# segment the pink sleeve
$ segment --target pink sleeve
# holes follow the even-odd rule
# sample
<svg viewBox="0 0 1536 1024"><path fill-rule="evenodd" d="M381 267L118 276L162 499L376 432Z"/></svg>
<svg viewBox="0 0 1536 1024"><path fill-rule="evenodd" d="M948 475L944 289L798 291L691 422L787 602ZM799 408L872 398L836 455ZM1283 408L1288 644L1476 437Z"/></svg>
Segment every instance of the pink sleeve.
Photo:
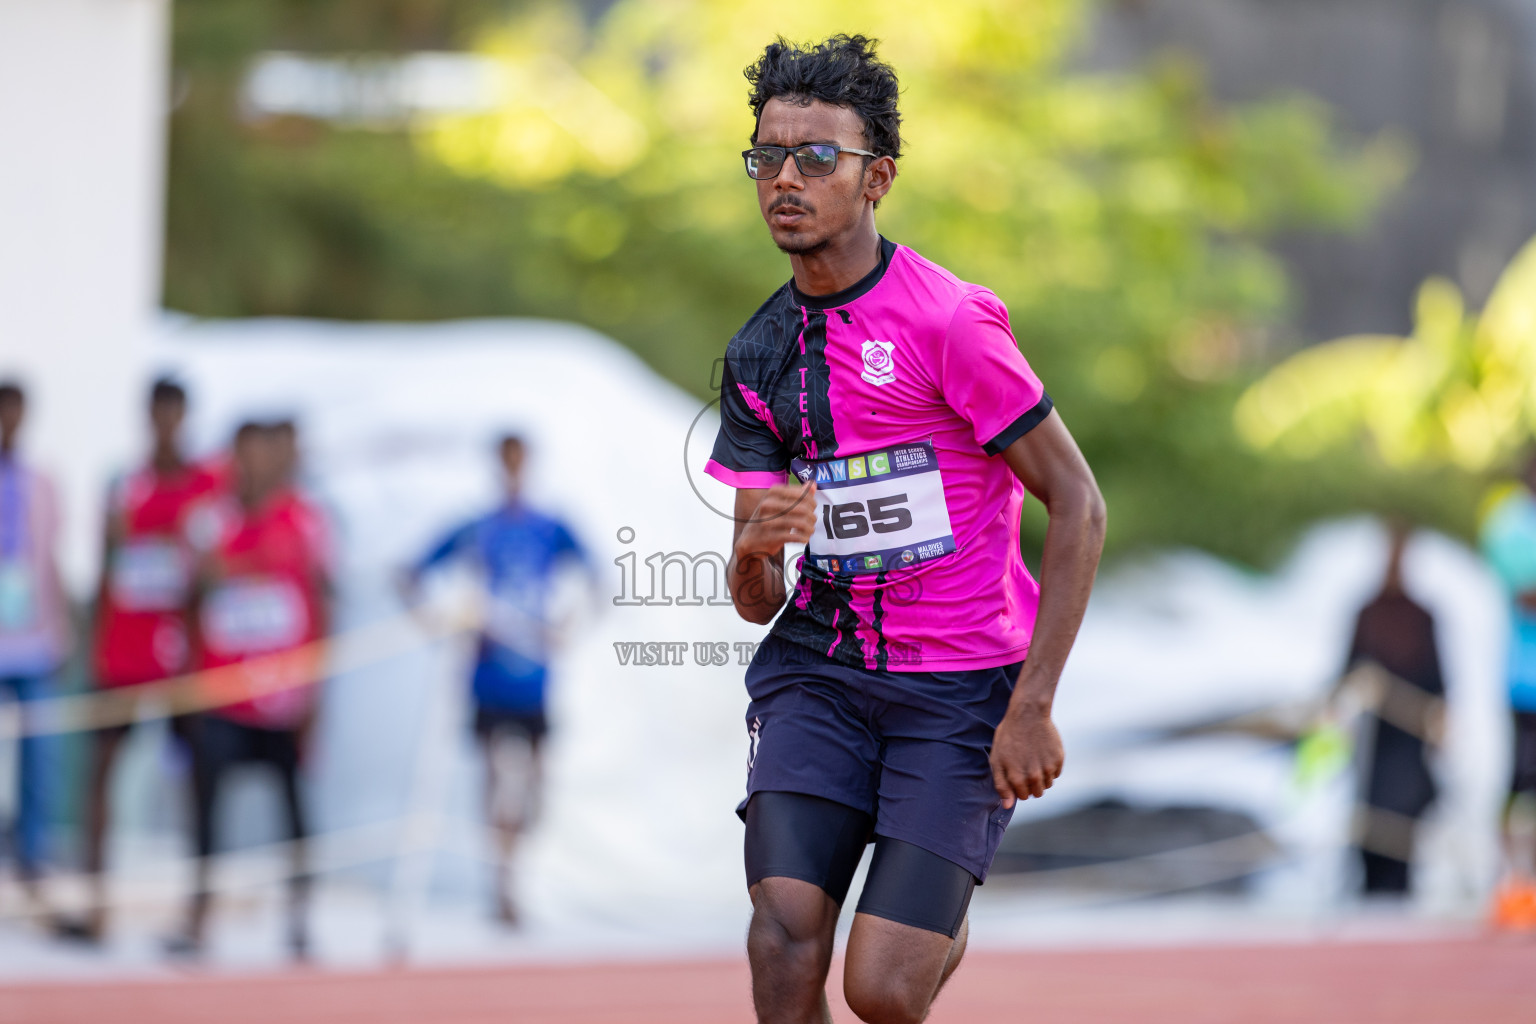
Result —
<svg viewBox="0 0 1536 1024"><path fill-rule="evenodd" d="M729 486L740 489L769 488L785 482L789 475L783 471L740 471L729 468L712 458L706 464L704 472Z"/></svg>
<svg viewBox="0 0 1536 1024"><path fill-rule="evenodd" d="M972 426L976 443L989 454L996 455L1043 420L1050 413L1051 401L1042 384L1019 350L1008 323L1006 308L992 292L978 288L963 299L951 319L940 356L940 386L946 402Z"/></svg>

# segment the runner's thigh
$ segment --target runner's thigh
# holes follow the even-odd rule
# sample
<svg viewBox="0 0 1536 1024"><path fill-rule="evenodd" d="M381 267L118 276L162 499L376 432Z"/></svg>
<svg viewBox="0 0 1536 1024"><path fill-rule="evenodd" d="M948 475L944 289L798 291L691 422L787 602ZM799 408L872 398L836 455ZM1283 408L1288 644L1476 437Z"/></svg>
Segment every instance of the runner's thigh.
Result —
<svg viewBox="0 0 1536 1024"><path fill-rule="evenodd" d="M989 757L995 729L1006 709L1018 666L960 672L932 673L889 673L874 723L884 740L878 788L876 834L911 843L958 865L984 881L1012 811L1004 809L993 783Z"/></svg>

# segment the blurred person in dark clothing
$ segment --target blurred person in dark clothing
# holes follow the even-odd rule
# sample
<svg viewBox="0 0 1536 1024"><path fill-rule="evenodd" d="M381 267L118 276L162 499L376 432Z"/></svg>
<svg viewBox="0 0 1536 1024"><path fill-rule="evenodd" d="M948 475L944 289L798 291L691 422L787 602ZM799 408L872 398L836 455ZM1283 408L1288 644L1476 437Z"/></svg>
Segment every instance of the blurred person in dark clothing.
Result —
<svg viewBox="0 0 1536 1024"><path fill-rule="evenodd" d="M1524 930L1536 930L1536 848L1520 853L1513 824L1519 803L1536 799L1536 453L1526 463L1523 480L1509 487L1492 502L1481 528L1481 546L1485 557L1505 587L1509 601L1510 631L1506 675L1514 738L1510 795L1504 810L1502 825L1508 875L1495 899L1494 923Z"/></svg>
<svg viewBox="0 0 1536 1024"><path fill-rule="evenodd" d="M68 647L68 611L55 557L61 514L52 480L19 457L18 439L26 408L25 393L17 383L0 382L0 694L8 691L22 706L21 723L24 731L32 724L25 705L44 697L51 679L63 663ZM44 858L49 772L45 761L46 737L23 734L17 744L17 797L12 846L19 877L31 901L40 899L39 884Z"/></svg>
<svg viewBox="0 0 1536 1024"><path fill-rule="evenodd" d="M1367 895L1405 895L1409 892L1416 823L1434 801L1437 789L1426 758L1426 740L1438 740L1445 689L1431 614L1404 591L1401 562L1412 531L1404 523L1391 524L1388 561L1380 592L1360 610L1348 658L1345 683L1355 682L1362 686L1368 711L1362 733L1362 790L1354 832L1363 871L1361 889Z"/></svg>
<svg viewBox="0 0 1536 1024"><path fill-rule="evenodd" d="M499 444L506 498L496 510L456 527L410 568L402 585L408 603L414 603L423 575L454 561L472 569L485 595L485 613L473 674L474 731L485 758L487 814L497 842L494 886L497 918L508 925L518 921L511 877L512 860L518 841L535 817L541 789L543 741L548 731L546 704L548 665L556 631L550 621L550 599L555 574L565 563L584 563L583 551L566 524L527 505L521 495L525 449L522 439L507 435Z"/></svg>
<svg viewBox="0 0 1536 1024"><path fill-rule="evenodd" d="M246 423L236 434L233 456L233 492L201 505L191 516L187 532L200 557L189 616L194 668L220 672L206 684L219 701L210 711L193 716L187 730L192 752L195 840L198 857L196 884L184 932L167 945L171 953L189 955L201 952L211 898L210 873L215 841L219 798L230 769L241 763L263 763L276 770L287 814L292 858L289 892L289 945L296 958L308 955L307 911L309 888L306 842L308 831L298 770L313 723L322 654L318 642L326 635L330 584L330 541L323 517L291 484L293 464L287 439L269 425ZM226 674L251 661L249 670Z"/></svg>
<svg viewBox="0 0 1536 1024"><path fill-rule="evenodd" d="M186 392L178 383L163 379L153 384L147 406L154 444L146 464L112 482L107 499L102 567L98 586L94 650L94 674L97 688L121 692L185 672L188 652L186 617L194 555L186 539L186 519L191 509L219 489L222 480L213 470L186 459L179 439L187 404ZM132 725L123 723L106 726L94 733L93 756L87 784L83 863L91 878L91 907L84 919L59 921L58 928L63 937L99 942L106 925L105 845L109 826L112 770Z"/></svg>

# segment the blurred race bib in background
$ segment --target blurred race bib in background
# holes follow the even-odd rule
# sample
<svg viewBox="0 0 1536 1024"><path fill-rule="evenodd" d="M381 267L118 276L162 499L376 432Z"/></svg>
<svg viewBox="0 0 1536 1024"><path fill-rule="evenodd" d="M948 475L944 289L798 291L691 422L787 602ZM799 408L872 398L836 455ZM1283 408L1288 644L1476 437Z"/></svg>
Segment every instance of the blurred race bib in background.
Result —
<svg viewBox="0 0 1536 1024"><path fill-rule="evenodd" d="M277 579L238 579L220 584L210 594L203 608L202 625L205 641L210 649L224 655L246 655L267 653L293 648L304 642L309 632L309 616L302 593L293 582Z"/></svg>
<svg viewBox="0 0 1536 1024"><path fill-rule="evenodd" d="M186 605L190 575L189 559L182 545L170 538L139 538L127 542L117 549L113 559L110 580L112 599L123 610L133 612L154 612L178 610Z"/></svg>

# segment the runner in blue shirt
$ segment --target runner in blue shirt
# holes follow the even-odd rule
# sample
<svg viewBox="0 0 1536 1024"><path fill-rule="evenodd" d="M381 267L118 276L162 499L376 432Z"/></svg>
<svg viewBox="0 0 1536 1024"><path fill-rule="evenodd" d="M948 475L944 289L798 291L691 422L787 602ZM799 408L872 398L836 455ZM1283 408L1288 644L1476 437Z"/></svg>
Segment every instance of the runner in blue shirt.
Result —
<svg viewBox="0 0 1536 1024"><path fill-rule="evenodd" d="M1494 502L1483 521L1480 540L1483 553L1509 595L1510 634L1506 675L1514 738L1513 763L1509 798L1503 814L1503 838L1510 872L1495 899L1494 921L1536 930L1536 858L1529 849L1521 857L1512 818L1520 799L1536 797L1536 455L1526 463L1524 479Z"/></svg>
<svg viewBox="0 0 1536 1024"><path fill-rule="evenodd" d="M499 444L506 485L506 501L494 511L455 528L409 570L406 593L413 599L424 575L451 562L466 564L479 575L486 599L472 681L475 732L486 761L488 817L499 839L496 879L497 914L503 922L516 924L517 914L510 883L510 860L518 838L533 819L542 782L541 745L547 732L546 699L548 665L552 644L549 604L556 571L571 560L585 561L582 549L564 523L527 506L521 498L525 445L519 437L507 436Z"/></svg>

